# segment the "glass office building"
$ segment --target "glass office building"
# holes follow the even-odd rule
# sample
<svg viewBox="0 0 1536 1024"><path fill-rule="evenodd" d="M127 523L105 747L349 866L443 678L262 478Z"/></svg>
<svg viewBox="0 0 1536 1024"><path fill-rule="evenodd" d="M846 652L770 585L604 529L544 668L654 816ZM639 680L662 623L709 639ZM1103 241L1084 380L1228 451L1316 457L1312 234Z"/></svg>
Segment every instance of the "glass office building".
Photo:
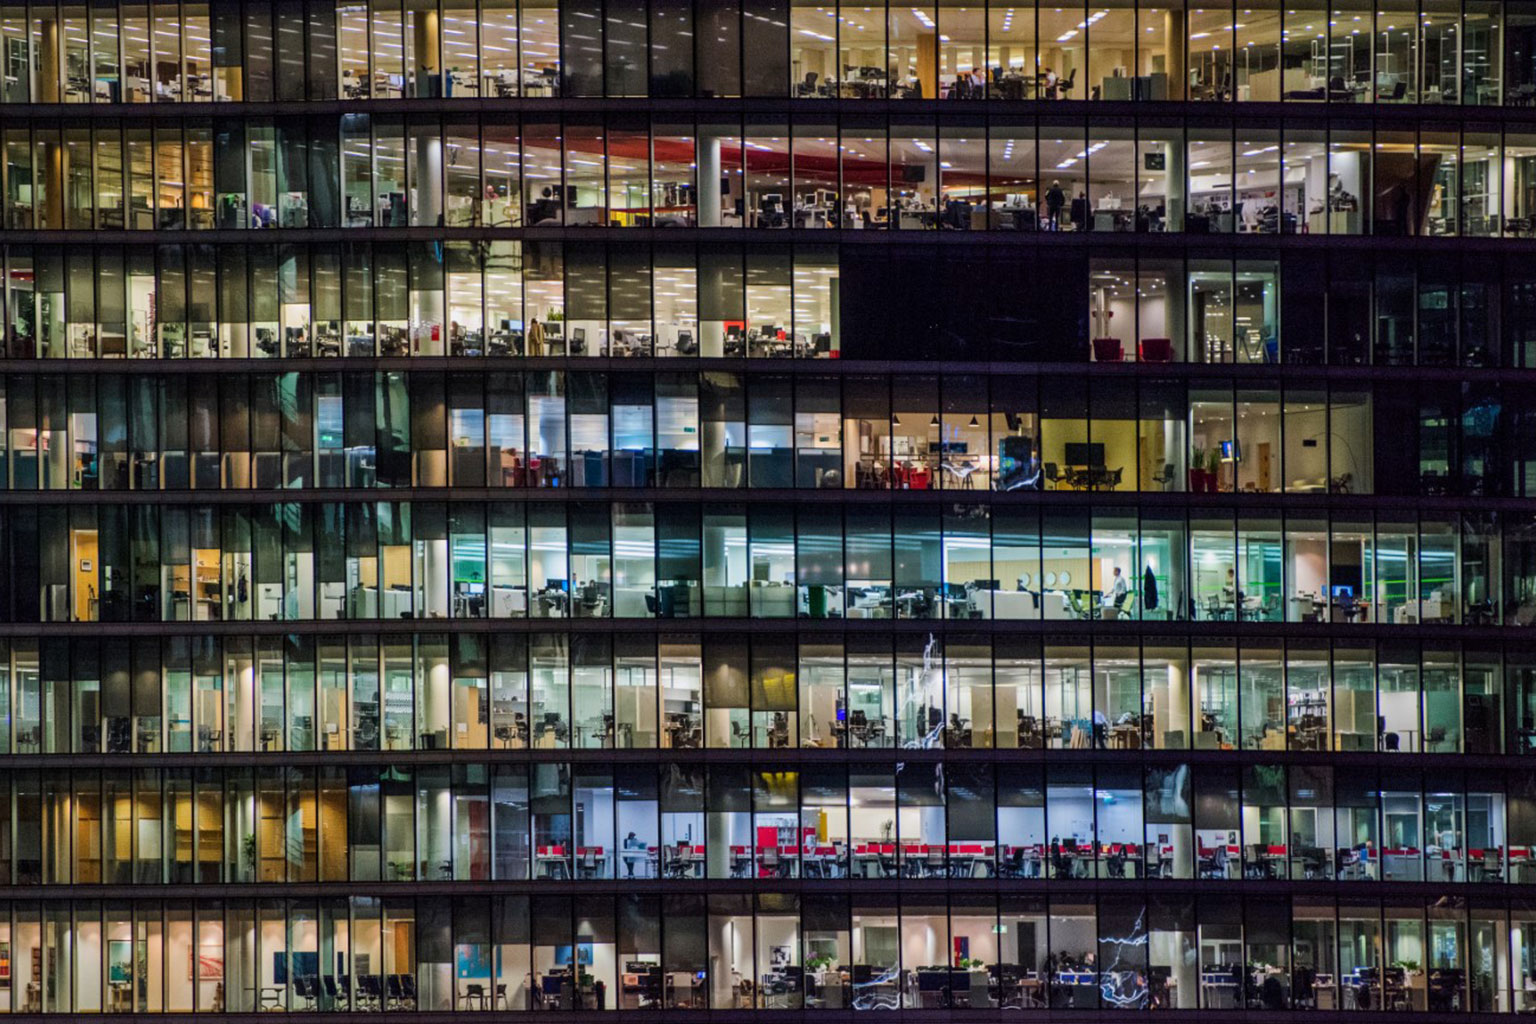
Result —
<svg viewBox="0 0 1536 1024"><path fill-rule="evenodd" d="M1187 1021L1397 1011L1419 1021L1536 1010L1536 4L1522 0L1107 0L1079 7L980 1L881 7L781 0L249 0L0 3L0 1018L302 1014L783 1020L905 1010L921 1020L1109 1020L1144 1011Z"/></svg>

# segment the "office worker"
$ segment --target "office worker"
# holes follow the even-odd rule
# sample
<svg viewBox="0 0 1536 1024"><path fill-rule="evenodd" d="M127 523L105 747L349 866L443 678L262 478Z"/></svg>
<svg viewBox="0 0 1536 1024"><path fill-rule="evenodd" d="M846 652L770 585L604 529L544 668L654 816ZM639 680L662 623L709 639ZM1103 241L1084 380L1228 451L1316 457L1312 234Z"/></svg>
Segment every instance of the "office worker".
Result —
<svg viewBox="0 0 1536 1024"><path fill-rule="evenodd" d="M1079 196L1072 201L1070 218L1076 231L1087 231L1090 226L1090 213L1088 200L1084 191L1080 191Z"/></svg>
<svg viewBox="0 0 1536 1024"><path fill-rule="evenodd" d="M623 841L622 846L624 850L645 850L646 844L638 838L636 832L630 831ZM627 869L627 877L634 878L634 857L625 857L624 859Z"/></svg>
<svg viewBox="0 0 1536 1024"><path fill-rule="evenodd" d="M1066 197L1059 180L1054 180L1046 194L1045 199L1047 210L1047 222L1051 230L1060 230L1060 216L1066 201Z"/></svg>
<svg viewBox="0 0 1536 1024"><path fill-rule="evenodd" d="M1111 580L1104 590L1102 596L1102 602L1105 607L1118 608L1128 591L1127 583L1120 567L1115 565Z"/></svg>

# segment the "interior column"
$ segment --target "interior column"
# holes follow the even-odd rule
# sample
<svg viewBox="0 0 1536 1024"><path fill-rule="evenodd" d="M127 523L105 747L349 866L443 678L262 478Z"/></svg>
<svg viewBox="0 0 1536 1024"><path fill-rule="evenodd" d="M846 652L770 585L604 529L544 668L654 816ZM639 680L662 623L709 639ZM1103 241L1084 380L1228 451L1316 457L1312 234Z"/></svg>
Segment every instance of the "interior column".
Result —
<svg viewBox="0 0 1536 1024"><path fill-rule="evenodd" d="M414 32L413 44L416 57L415 78L415 95L419 97L436 96L445 94L441 79L441 54L439 16L435 7L411 11Z"/></svg>
<svg viewBox="0 0 1536 1024"><path fill-rule="evenodd" d="M936 38L935 32L918 33L917 40L917 76L923 99L938 99L937 85L938 81Z"/></svg>
<svg viewBox="0 0 1536 1024"><path fill-rule="evenodd" d="M721 227L721 149L720 138L715 134L706 134L702 125L699 130L697 149L697 176L698 185L697 222L700 227Z"/></svg>
<svg viewBox="0 0 1536 1024"><path fill-rule="evenodd" d="M1184 100L1187 86L1187 76L1185 68L1187 25L1186 11L1172 7L1164 13L1164 36L1166 40L1167 54L1168 100Z"/></svg>
<svg viewBox="0 0 1536 1024"><path fill-rule="evenodd" d="M57 19L44 18L39 21L41 40L40 66L38 86L34 100L41 103L56 103L61 101L60 92L60 48L59 27Z"/></svg>

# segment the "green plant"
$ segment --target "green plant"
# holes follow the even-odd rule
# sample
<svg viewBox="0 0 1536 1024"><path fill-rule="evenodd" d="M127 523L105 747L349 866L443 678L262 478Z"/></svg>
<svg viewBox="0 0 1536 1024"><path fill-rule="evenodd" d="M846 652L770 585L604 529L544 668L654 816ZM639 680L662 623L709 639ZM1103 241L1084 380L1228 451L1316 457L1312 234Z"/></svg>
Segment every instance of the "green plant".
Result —
<svg viewBox="0 0 1536 1024"><path fill-rule="evenodd" d="M959 957L956 962L956 966L963 969L980 969L985 967L985 963L980 958L963 957Z"/></svg>
<svg viewBox="0 0 1536 1024"><path fill-rule="evenodd" d="M807 970L818 972L832 967L835 963L835 957L827 953L818 953L806 958L804 966Z"/></svg>
<svg viewBox="0 0 1536 1024"><path fill-rule="evenodd" d="M1418 973L1420 969L1420 964L1418 960L1405 959L1401 959L1394 962L1393 966L1397 967L1409 973Z"/></svg>
<svg viewBox="0 0 1536 1024"><path fill-rule="evenodd" d="M1220 464L1220 453L1218 449L1213 448L1206 451L1205 455L1206 461L1206 471L1213 476L1219 472Z"/></svg>
<svg viewBox="0 0 1536 1024"><path fill-rule="evenodd" d="M1205 463L1206 451L1203 447L1192 447L1190 467L1196 470L1203 470Z"/></svg>

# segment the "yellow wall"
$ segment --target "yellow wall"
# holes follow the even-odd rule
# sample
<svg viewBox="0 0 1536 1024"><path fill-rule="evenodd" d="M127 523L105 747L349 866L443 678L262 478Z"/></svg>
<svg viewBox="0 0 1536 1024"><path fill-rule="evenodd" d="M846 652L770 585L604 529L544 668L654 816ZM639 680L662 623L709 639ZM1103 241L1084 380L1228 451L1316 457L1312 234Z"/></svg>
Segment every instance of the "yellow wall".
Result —
<svg viewBox="0 0 1536 1024"><path fill-rule="evenodd" d="M98 533L93 530L78 530L73 532L72 570L74 589L74 618L78 621L91 621L91 596L100 594L97 582L100 569L98 558ZM82 562L90 562L91 571L82 571Z"/></svg>

